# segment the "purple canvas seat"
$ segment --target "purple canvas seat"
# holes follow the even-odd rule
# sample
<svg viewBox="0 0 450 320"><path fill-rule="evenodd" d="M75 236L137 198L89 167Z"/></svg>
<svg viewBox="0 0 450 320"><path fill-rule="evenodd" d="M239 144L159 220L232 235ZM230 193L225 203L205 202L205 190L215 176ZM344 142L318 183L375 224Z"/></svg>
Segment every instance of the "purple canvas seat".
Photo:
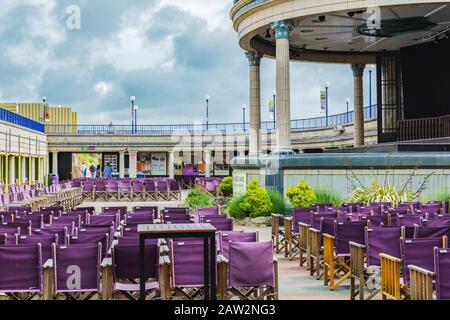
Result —
<svg viewBox="0 0 450 320"><path fill-rule="evenodd" d="M133 201L145 201L144 186L143 181L139 180L133 180L131 184L132 188L132 194L131 199L132 197Z"/></svg>
<svg viewBox="0 0 450 320"><path fill-rule="evenodd" d="M258 232L251 232L231 231L220 231L219 234L221 252L224 257L228 259L229 257L229 244L232 242L258 242L259 237Z"/></svg>
<svg viewBox="0 0 450 320"><path fill-rule="evenodd" d="M146 215L144 216L139 216L127 217L125 220L125 225L128 226L136 226L140 224L153 224L154 222L153 215Z"/></svg>
<svg viewBox="0 0 450 320"><path fill-rule="evenodd" d="M115 213L119 212L120 216L120 219L124 219L124 217L127 213L128 207L126 206L115 206L113 207L103 207L102 209L102 213L100 214L108 214Z"/></svg>
<svg viewBox="0 0 450 320"><path fill-rule="evenodd" d="M41 207L39 208L39 212L53 212L53 214L56 214L64 212L64 207L62 206L54 206L50 207Z"/></svg>
<svg viewBox="0 0 450 320"><path fill-rule="evenodd" d="M52 245L52 254L54 282L54 294L62 294L77 299L89 299L100 291L100 269L102 253L102 243L95 243L97 244L57 245Z"/></svg>
<svg viewBox="0 0 450 320"><path fill-rule="evenodd" d="M407 265L414 265L427 270L434 270L434 251L433 251L435 247L447 247L447 244L443 245L443 239L440 237L437 238L413 239L401 239L400 243L401 243L402 272L404 281L404 283L409 285L409 279L410 274Z"/></svg>
<svg viewBox="0 0 450 320"><path fill-rule="evenodd" d="M194 219L196 223L200 222L200 216L205 216L210 215L214 216L215 215L219 215L220 213L220 211L218 207L213 207L211 208L196 208L194 214Z"/></svg>
<svg viewBox="0 0 450 320"><path fill-rule="evenodd" d="M335 224L334 237L335 235L335 250L336 256L347 256L350 254L350 250L349 243L351 241L365 245L365 235L364 231L367 224L365 221L360 221L340 222L336 221Z"/></svg>
<svg viewBox="0 0 450 320"><path fill-rule="evenodd" d="M169 199L172 200L181 200L181 189L179 184L178 181L174 180L170 180L169 183Z"/></svg>
<svg viewBox="0 0 450 320"><path fill-rule="evenodd" d="M156 194L157 200L162 200L169 201L169 194L168 185L167 181L163 180L161 180L157 182L156 189Z"/></svg>
<svg viewBox="0 0 450 320"><path fill-rule="evenodd" d="M371 228L366 228L365 233L366 252L367 264L369 266L380 266L380 258L379 254L382 253L401 259L400 246L400 239L403 235L402 227L377 228L373 228L369 227Z"/></svg>
<svg viewBox="0 0 450 320"><path fill-rule="evenodd" d="M3 232L2 230L12 229L13 228L17 230L18 228L20 231L20 233L27 233L29 229L31 226L31 222L29 221L20 221L16 222L0 223L0 229L1 233L7 233L9 234L11 232Z"/></svg>
<svg viewBox="0 0 450 320"><path fill-rule="evenodd" d="M443 206L442 202L429 202L425 203L422 203L420 211L422 212L431 214L432 213L444 213L443 210Z"/></svg>
<svg viewBox="0 0 450 320"><path fill-rule="evenodd" d="M308 208L294 208L293 211L292 215L293 219L293 230L294 234L298 234L299 232L299 225L297 224L301 223L310 224L311 220L311 210Z"/></svg>
<svg viewBox="0 0 450 320"><path fill-rule="evenodd" d="M133 213L138 213L143 211L144 212L152 212L152 210L155 214L158 213L158 206L134 206L132 209Z"/></svg>
<svg viewBox="0 0 450 320"><path fill-rule="evenodd" d="M70 216L52 217L51 221L51 225L57 225L68 226L68 230L72 235L74 231L74 228L81 228L81 215L77 215L79 216ZM71 224L74 227L70 228Z"/></svg>
<svg viewBox="0 0 450 320"><path fill-rule="evenodd" d="M0 292L8 294L9 297L15 299L20 299L15 293L28 293L30 294L23 299L28 299L37 294L42 292L42 259L41 246L38 244L34 245L8 246L0 246Z"/></svg>
<svg viewBox="0 0 450 320"><path fill-rule="evenodd" d="M272 250L272 245L271 241L266 241L262 242L230 242L229 247L228 276L228 291L240 299L249 299L252 295L256 299L278 299L278 287L276 282L277 266Z"/></svg>
<svg viewBox="0 0 450 320"><path fill-rule="evenodd" d="M88 220L90 215L87 211L70 211L68 212L63 214L58 217L73 217L80 216L80 219L82 224L87 223Z"/></svg>
<svg viewBox="0 0 450 320"><path fill-rule="evenodd" d="M434 269L436 276L435 286L436 288L436 296L437 300L450 300L450 250L446 249L438 248L434 248Z"/></svg>
<svg viewBox="0 0 450 320"><path fill-rule="evenodd" d="M86 211L90 214L93 214L95 211L95 207L75 207L77 208L73 208L72 211Z"/></svg>
<svg viewBox="0 0 450 320"><path fill-rule="evenodd" d="M119 241L119 244L114 246L111 251L112 252L113 280L113 294L119 292L126 296L129 299L137 300L140 287L136 280L140 278L140 272L139 263L140 259L139 242L138 238L129 238L132 239L136 239L137 243L131 243L125 244L125 241ZM154 241L147 241L145 247L145 259L146 263L145 268L145 273L146 277L151 279L145 283L146 295L147 297L151 293L153 298L156 296L155 291L159 289L158 276L158 268L157 268L159 260L157 243Z"/></svg>
<svg viewBox="0 0 450 320"><path fill-rule="evenodd" d="M233 223L233 219L227 219L229 218L222 220L210 220L206 219L205 222L205 223L209 223L217 229L217 231L233 231L234 228Z"/></svg>
<svg viewBox="0 0 450 320"><path fill-rule="evenodd" d="M118 187L118 200L121 201L132 201L133 193L131 185L131 183L129 182L120 181Z"/></svg>
<svg viewBox="0 0 450 320"><path fill-rule="evenodd" d="M17 215L25 215L31 213L32 210L31 207L27 206L9 206L7 207L7 211L9 211L13 212Z"/></svg>
<svg viewBox="0 0 450 320"><path fill-rule="evenodd" d="M311 212L310 215L310 224L312 228L316 229L320 229L321 219L321 218L325 218L336 219L337 217L336 213L323 213Z"/></svg>
<svg viewBox="0 0 450 320"><path fill-rule="evenodd" d="M448 215L439 215L432 219L427 219L423 218L421 221L421 226L435 227L439 227L450 226L450 216Z"/></svg>
<svg viewBox="0 0 450 320"><path fill-rule="evenodd" d="M40 229L30 229L29 235L40 235L44 236L49 235L57 235L57 238L59 242L59 244L65 244L66 242L67 237L69 233L67 227L63 226L59 226L51 225L53 226L48 226L44 228Z"/></svg>
<svg viewBox="0 0 450 320"><path fill-rule="evenodd" d="M83 200L89 200L93 201L94 199L94 183L92 182L87 182L87 181L83 184L82 191Z"/></svg>
<svg viewBox="0 0 450 320"><path fill-rule="evenodd" d="M91 215L88 218L87 224L92 225L100 225L107 226L105 225L112 226L118 226L120 222L120 219L119 212L118 212L114 214Z"/></svg>
<svg viewBox="0 0 450 320"><path fill-rule="evenodd" d="M43 215L39 214L31 214L33 215L19 216L15 217L15 222L29 222L32 228L42 228L44 224L43 217Z"/></svg>
<svg viewBox="0 0 450 320"><path fill-rule="evenodd" d="M58 239L58 234L52 235L16 235L16 245L35 245L39 243L41 245L42 255L42 261L45 263L47 260L52 258L52 244L54 243L58 244L59 240Z"/></svg>

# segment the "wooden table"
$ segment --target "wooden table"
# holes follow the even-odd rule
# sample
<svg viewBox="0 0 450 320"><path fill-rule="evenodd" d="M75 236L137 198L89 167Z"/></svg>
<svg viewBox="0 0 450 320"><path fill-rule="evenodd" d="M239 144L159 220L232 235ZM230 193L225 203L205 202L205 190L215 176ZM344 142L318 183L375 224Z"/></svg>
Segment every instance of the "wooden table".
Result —
<svg viewBox="0 0 450 320"><path fill-rule="evenodd" d="M196 224L150 224L138 225L138 230L140 241L140 300L145 300L145 283L148 278L145 274L145 239L174 238L194 237L203 238L204 248L204 290L205 300L216 300L216 237L215 239L216 228L207 223L200 223Z"/></svg>

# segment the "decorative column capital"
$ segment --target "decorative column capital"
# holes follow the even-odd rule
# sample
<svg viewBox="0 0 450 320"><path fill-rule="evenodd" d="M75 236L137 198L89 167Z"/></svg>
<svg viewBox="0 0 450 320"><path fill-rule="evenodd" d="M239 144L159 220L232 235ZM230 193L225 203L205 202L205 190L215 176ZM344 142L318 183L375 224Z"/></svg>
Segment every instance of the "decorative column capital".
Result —
<svg viewBox="0 0 450 320"><path fill-rule="evenodd" d="M264 55L264 54L254 51L249 51L245 53L246 56L249 61L249 66L260 66L261 57L262 59Z"/></svg>
<svg viewBox="0 0 450 320"><path fill-rule="evenodd" d="M354 77L362 77L364 72L365 66L365 64L358 63L356 64L352 64L351 68L352 68L353 73Z"/></svg>
<svg viewBox="0 0 450 320"><path fill-rule="evenodd" d="M294 25L292 21L290 20L279 20L281 21L276 21L271 23L271 27L275 32L275 38L278 39L288 39L290 35L290 33L293 29Z"/></svg>

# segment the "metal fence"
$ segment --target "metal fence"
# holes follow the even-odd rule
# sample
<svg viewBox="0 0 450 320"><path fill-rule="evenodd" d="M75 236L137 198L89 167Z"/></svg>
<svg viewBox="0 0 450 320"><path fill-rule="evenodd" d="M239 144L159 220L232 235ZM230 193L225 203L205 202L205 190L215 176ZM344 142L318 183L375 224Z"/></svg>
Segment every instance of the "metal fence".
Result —
<svg viewBox="0 0 450 320"><path fill-rule="evenodd" d="M44 133L45 132L43 124L22 116L16 113L0 108L0 120L16 125L17 125L40 132Z"/></svg>
<svg viewBox="0 0 450 320"><path fill-rule="evenodd" d="M244 123L239 123L194 124L158 125L138 125L134 128L130 125L46 125L46 132L50 135L58 135L62 134L73 135L136 135L185 133L200 132L208 132L212 134L215 132L233 132L237 133L248 132L249 128L249 123ZM296 131L332 127L339 125L349 124L353 122L353 111L338 114L327 117L321 117L305 119L291 120L291 128ZM365 119L373 119L377 117L377 109L375 104L364 108L364 115ZM266 121L261 123L261 130L267 132L273 132L276 126L273 121Z"/></svg>

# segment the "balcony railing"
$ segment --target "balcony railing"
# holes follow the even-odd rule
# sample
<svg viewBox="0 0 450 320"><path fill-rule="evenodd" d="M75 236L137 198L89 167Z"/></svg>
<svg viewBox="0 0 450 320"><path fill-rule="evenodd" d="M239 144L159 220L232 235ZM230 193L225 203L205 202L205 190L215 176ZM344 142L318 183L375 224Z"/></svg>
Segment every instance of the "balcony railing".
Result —
<svg viewBox="0 0 450 320"><path fill-rule="evenodd" d="M8 110L0 108L0 120L16 125L20 126L40 132L44 133L44 125L38 122L32 120L28 118L22 116L16 113L8 111Z"/></svg>
<svg viewBox="0 0 450 320"><path fill-rule="evenodd" d="M230 133L240 133L249 131L249 123L242 123L237 123L199 124L158 125L137 125L133 130L132 125L46 125L46 132L50 135L137 135L160 134L180 134L198 132L207 132L211 134L227 132ZM332 115L327 118L323 117L305 119L291 120L291 130L296 131L316 129L348 124L353 123L353 111L346 113ZM376 105L364 108L364 115L366 120L377 118L377 110ZM275 126L273 121L266 121L261 123L261 128L263 132L269 133L274 131Z"/></svg>
<svg viewBox="0 0 450 320"><path fill-rule="evenodd" d="M398 122L399 127L398 134L398 141L406 141L450 137L450 116L432 117L433 118L412 119L402 120Z"/></svg>

